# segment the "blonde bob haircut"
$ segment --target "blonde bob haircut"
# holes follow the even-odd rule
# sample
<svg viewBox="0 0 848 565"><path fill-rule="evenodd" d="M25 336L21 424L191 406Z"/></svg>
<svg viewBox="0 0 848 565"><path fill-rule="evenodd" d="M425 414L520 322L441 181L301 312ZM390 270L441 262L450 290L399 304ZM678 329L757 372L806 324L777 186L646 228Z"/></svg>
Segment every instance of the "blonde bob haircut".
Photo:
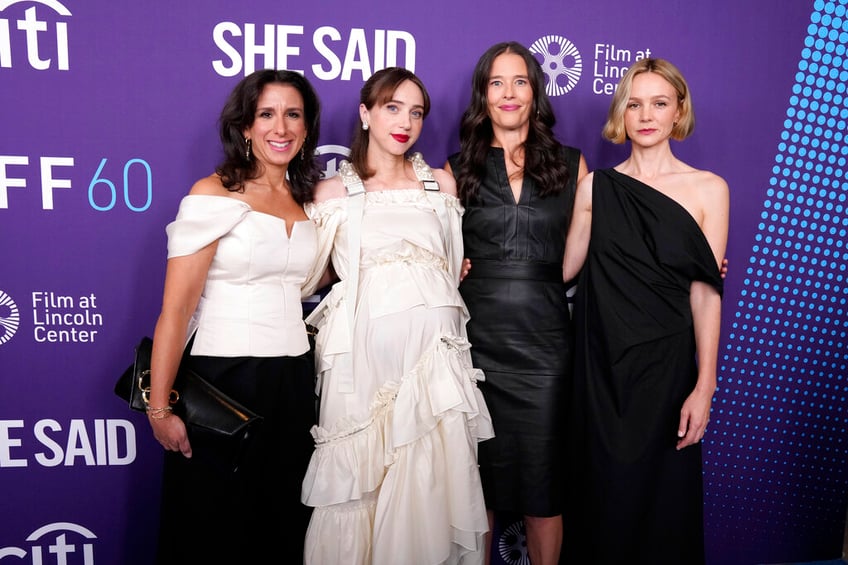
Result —
<svg viewBox="0 0 848 565"><path fill-rule="evenodd" d="M628 139L624 122L624 114L631 95L633 79L640 74L650 72L656 73L670 83L676 91L680 115L671 132L671 137L677 141L681 141L688 137L694 129L694 113L688 85L681 73L673 64L665 60L656 58L645 58L634 63L626 72L619 83L611 102L606 122L602 131L602 137L616 144L622 144Z"/></svg>

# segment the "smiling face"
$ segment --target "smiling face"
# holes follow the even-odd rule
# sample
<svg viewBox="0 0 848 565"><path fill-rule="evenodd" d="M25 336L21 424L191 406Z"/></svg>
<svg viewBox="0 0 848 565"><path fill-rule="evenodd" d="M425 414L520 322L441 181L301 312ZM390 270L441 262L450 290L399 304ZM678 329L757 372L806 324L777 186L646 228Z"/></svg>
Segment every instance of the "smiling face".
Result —
<svg viewBox="0 0 848 565"><path fill-rule="evenodd" d="M244 130L244 136L251 140L253 158L266 165L277 166L286 166L300 150L307 135L307 125L304 113L304 102L300 93L294 86L276 83L271 83L264 87L257 101L257 107L252 125Z"/></svg>
<svg viewBox="0 0 848 565"><path fill-rule="evenodd" d="M360 105L360 115L362 122L368 124L370 137L369 148L379 149L395 155L404 155L417 140L422 130L425 113L424 97L420 88L410 80L405 80L398 85L390 99L383 104L377 104L369 110L364 105Z"/></svg>
<svg viewBox="0 0 848 565"><path fill-rule="evenodd" d="M494 130L522 130L525 138L529 129L530 114L533 108L533 90L529 79L527 66L523 58L515 53L505 52L495 58L492 64L489 78L487 94L487 110Z"/></svg>
<svg viewBox="0 0 848 565"><path fill-rule="evenodd" d="M624 123L627 134L633 144L645 147L649 147L668 140L671 136L675 123L680 119L680 111L677 92L673 85L657 73L645 72L637 75L633 78L631 90L624 113Z"/></svg>

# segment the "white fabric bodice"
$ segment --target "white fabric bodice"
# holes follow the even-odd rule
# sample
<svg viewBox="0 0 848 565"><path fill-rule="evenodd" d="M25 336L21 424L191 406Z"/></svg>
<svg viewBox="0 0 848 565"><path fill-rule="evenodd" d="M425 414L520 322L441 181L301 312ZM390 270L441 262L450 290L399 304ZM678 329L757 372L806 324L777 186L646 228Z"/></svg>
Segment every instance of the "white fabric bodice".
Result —
<svg viewBox="0 0 848 565"><path fill-rule="evenodd" d="M381 290L371 294L371 316L380 315L374 308L385 308L384 313L404 310L416 304L465 306L456 290L458 283L458 271L462 248L460 239L457 249L452 249L451 243L456 233L446 235L441 223L424 191L420 189L366 192L361 231L359 272L361 285L366 277L374 277L371 283L379 286ZM317 205L307 205L307 211L320 227L321 247L331 249L332 264L341 281L349 277L347 197L330 200ZM460 226L462 210L457 198L440 192L437 197L445 199L449 226L454 229Z"/></svg>
<svg viewBox="0 0 848 565"><path fill-rule="evenodd" d="M239 356L296 356L308 351L308 342L302 317L301 288L312 270L317 251L317 237L314 224L309 220L295 222L289 238L284 220L275 216L255 211L246 203L234 198L202 195L190 195L183 198L175 221L167 226L169 258L189 255L218 240L217 250L210 266L202 295L189 327L189 336L197 328L192 354L228 357Z"/></svg>

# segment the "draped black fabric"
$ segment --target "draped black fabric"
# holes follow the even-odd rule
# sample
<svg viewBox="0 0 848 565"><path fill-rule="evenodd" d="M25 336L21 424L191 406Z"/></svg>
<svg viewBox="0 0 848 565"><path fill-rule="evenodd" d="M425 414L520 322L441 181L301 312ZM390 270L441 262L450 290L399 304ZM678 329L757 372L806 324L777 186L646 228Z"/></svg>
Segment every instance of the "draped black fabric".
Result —
<svg viewBox="0 0 848 565"><path fill-rule="evenodd" d="M710 247L698 224L684 208L660 192L612 169L594 172L591 244L575 295L575 385L572 414L575 511L572 517L575 528L565 546L580 556L563 562L620 563L624 557L634 563L697 565L704 562L702 462L700 444L675 451L680 408L698 380L689 287L694 280L704 281L722 292L722 280Z"/></svg>
<svg viewBox="0 0 848 565"><path fill-rule="evenodd" d="M472 316L467 327L474 365L484 371L486 381L478 383L491 413L496 437L479 444L479 463L487 507L494 510L537 516L552 516L562 513L565 441L563 416L571 369L570 344L571 324L565 287L562 280L562 264L568 216L573 205L580 151L563 145L560 151L572 174L562 191L542 198L533 180L525 174L520 199L516 203L507 175L503 149L490 147L485 177L477 201L467 204L463 219L464 255L472 260L472 269L459 288ZM456 171L456 154L450 162Z"/></svg>

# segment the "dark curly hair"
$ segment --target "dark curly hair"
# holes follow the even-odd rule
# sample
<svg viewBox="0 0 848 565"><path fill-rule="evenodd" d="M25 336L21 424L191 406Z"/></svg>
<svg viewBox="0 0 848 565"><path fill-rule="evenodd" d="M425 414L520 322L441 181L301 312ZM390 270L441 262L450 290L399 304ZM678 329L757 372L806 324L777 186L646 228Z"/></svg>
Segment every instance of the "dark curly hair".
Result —
<svg viewBox="0 0 848 565"><path fill-rule="evenodd" d="M476 199L485 174L487 155L493 140L493 129L488 110L488 85L494 59L503 53L513 53L523 58L527 66L528 76L533 92L533 103L530 118L528 136L524 144L524 174L530 176L539 187L541 196L557 193L565 189L571 174L565 161L561 158L560 145L554 135L553 130L556 120L549 100L545 92L545 78L539 62L529 50L519 43L512 41L494 44L478 60L472 76L471 100L463 114L460 126L460 151L455 172L460 200L466 205Z"/></svg>
<svg viewBox="0 0 848 565"><path fill-rule="evenodd" d="M247 148L243 132L254 123L258 100L264 88L271 83L293 86L303 97L307 135L302 150L294 156L288 166L287 172L293 198L301 205L313 199L313 188L321 176L321 170L315 158L315 153L320 133L320 101L312 85L299 73L286 70L263 69L255 71L240 81L229 95L219 117L219 133L224 153L224 159L216 168L217 174L221 177L224 187L233 192L243 192L246 181L256 178L263 173L256 159L246 160L245 153Z"/></svg>

